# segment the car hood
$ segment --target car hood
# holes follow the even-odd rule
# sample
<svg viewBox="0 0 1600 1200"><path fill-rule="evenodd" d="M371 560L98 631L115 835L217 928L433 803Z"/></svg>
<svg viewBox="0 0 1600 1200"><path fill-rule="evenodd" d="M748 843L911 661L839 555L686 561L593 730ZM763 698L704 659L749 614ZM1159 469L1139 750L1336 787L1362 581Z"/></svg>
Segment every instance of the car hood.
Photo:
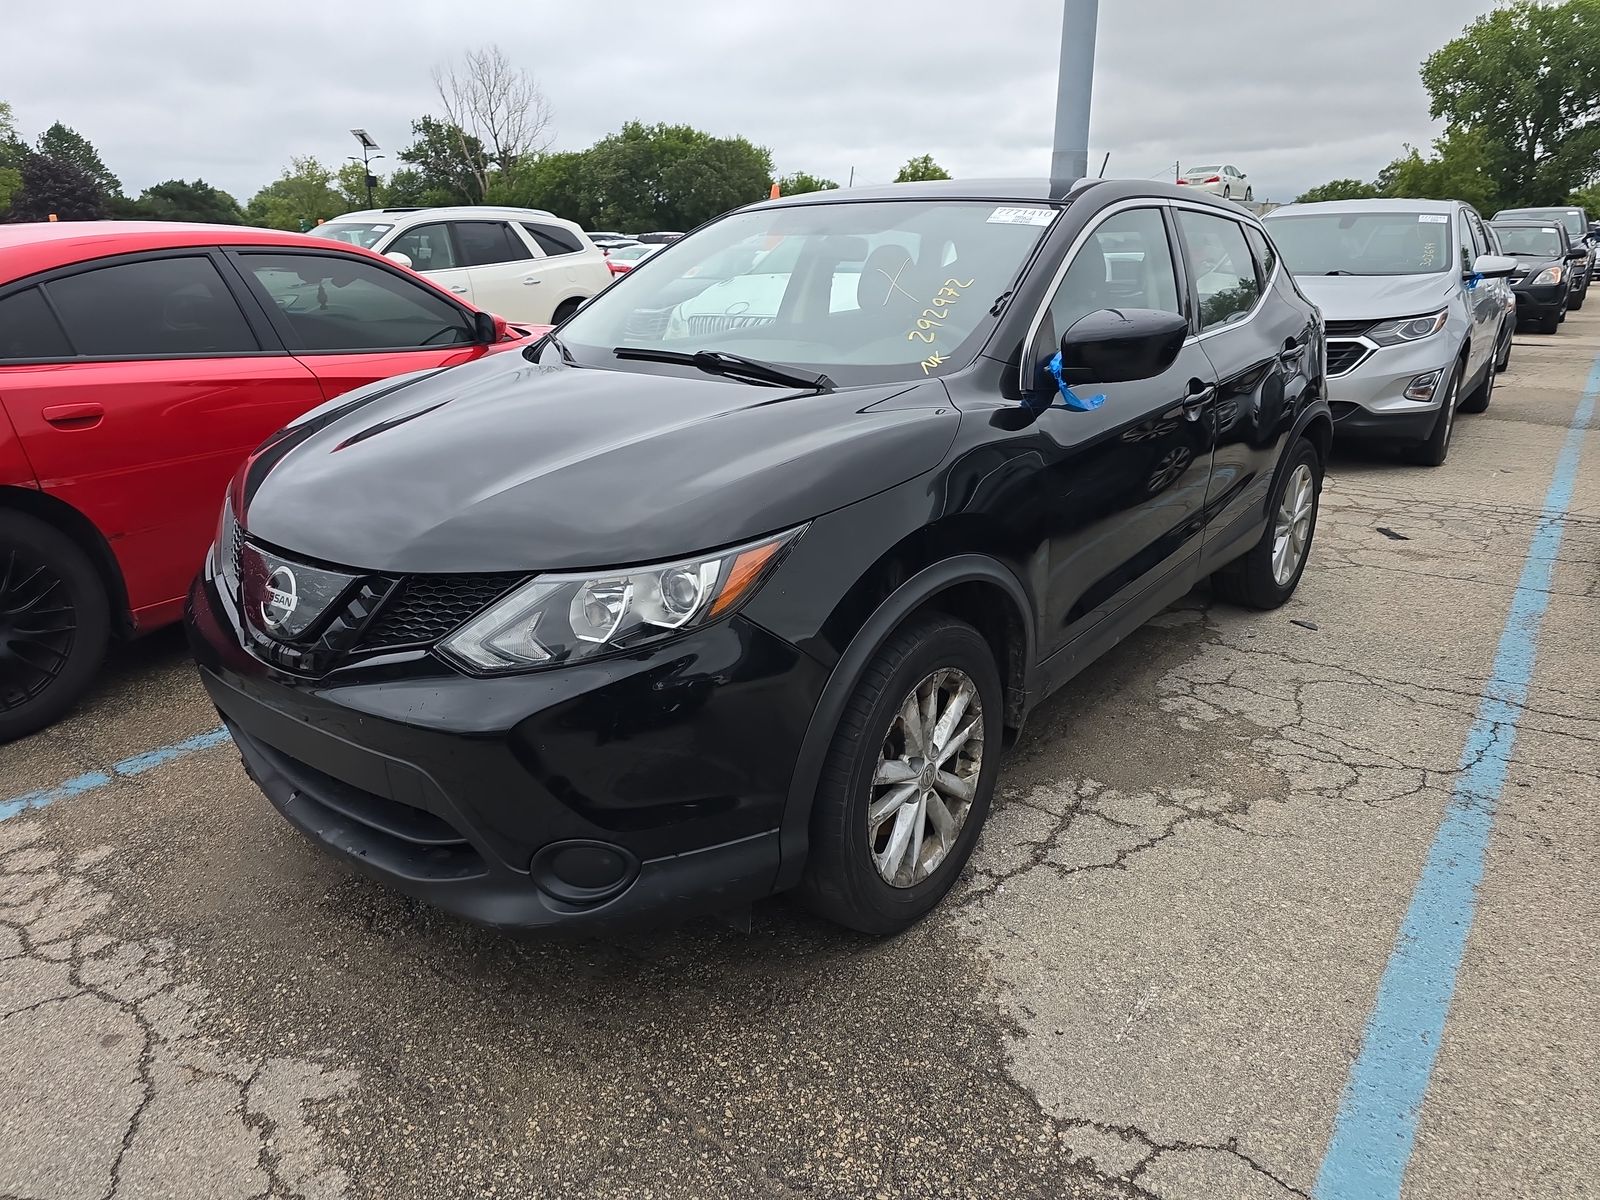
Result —
<svg viewBox="0 0 1600 1200"><path fill-rule="evenodd" d="M959 417L938 381L851 388L821 394L701 377L537 364L510 353L431 375L397 388L380 387L284 431L252 457L239 483L234 503L250 536L290 554L368 570L403 573L521 571L636 564L730 545L806 521L903 482L937 465L953 441Z"/></svg>
<svg viewBox="0 0 1600 1200"><path fill-rule="evenodd" d="M1371 320L1424 314L1442 307L1459 288L1459 281L1450 271L1425 275L1375 276L1296 276L1295 281L1304 295L1321 309L1327 321Z"/></svg>

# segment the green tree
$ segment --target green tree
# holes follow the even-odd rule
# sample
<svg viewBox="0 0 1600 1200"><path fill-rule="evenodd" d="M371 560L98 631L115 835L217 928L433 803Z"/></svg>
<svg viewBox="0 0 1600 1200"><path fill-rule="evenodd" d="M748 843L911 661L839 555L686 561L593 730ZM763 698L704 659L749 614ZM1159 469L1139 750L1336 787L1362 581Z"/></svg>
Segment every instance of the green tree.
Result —
<svg viewBox="0 0 1600 1200"><path fill-rule="evenodd" d="M95 180L107 198L122 195L121 182L106 166L95 147L82 135L58 121L40 135L36 143L38 152L55 160L73 165Z"/></svg>
<svg viewBox="0 0 1600 1200"><path fill-rule="evenodd" d="M1595 0L1569 0L1554 4L1518 0L1479 18L1422 64L1421 78L1431 98L1432 116L1446 119L1450 131L1473 129L1481 133L1494 196L1506 204L1555 204L1596 174L1600 139L1600 4Z"/></svg>
<svg viewBox="0 0 1600 1200"><path fill-rule="evenodd" d="M0 100L0 215L6 211L13 196L21 188L21 166L32 152L17 133L12 109L9 103Z"/></svg>
<svg viewBox="0 0 1600 1200"><path fill-rule="evenodd" d="M162 182L145 189L133 204L137 215L157 220L229 224L243 224L244 214L235 198L199 179L189 182L174 179Z"/></svg>
<svg viewBox="0 0 1600 1200"><path fill-rule="evenodd" d="M780 195L785 196L803 194L823 190L837 189L839 185L832 180L814 176L804 172L798 172L778 178Z"/></svg>
<svg viewBox="0 0 1600 1200"><path fill-rule="evenodd" d="M490 189L488 201L523 207L543 208L586 226L592 225L602 199L589 182L591 161L588 152L562 152L521 160L511 172L500 175Z"/></svg>
<svg viewBox="0 0 1600 1200"><path fill-rule="evenodd" d="M719 138L685 125L646 125L634 120L584 153L582 164L562 166L570 179L576 179L591 224L628 229L687 229L732 208L764 198L769 193L772 168L770 153L741 137Z"/></svg>
<svg viewBox="0 0 1600 1200"><path fill-rule="evenodd" d="M334 186L335 174L314 157L297 157L292 159L282 176L256 193L246 206L246 217L254 224L294 231L312 228L320 218L324 220L346 211L344 198Z"/></svg>
<svg viewBox="0 0 1600 1200"><path fill-rule="evenodd" d="M47 221L52 214L62 221L97 220L107 216L106 201L100 182L74 164L36 153L29 155L20 169L20 186L12 197L6 220L14 222Z"/></svg>
<svg viewBox="0 0 1600 1200"><path fill-rule="evenodd" d="M420 187L415 189L417 197L408 202L435 205L482 203L486 194L474 165L483 161L484 151L480 141L447 122L430 116L423 116L412 123L413 144L399 152L399 159L413 166L420 175Z"/></svg>
<svg viewBox="0 0 1600 1200"><path fill-rule="evenodd" d="M1387 197L1425 199L1454 199L1466 201L1482 211L1493 212L1498 206L1492 153L1486 136L1478 130L1453 130L1434 142L1434 155L1425 158L1415 147L1404 146L1406 153L1389 164L1379 173L1376 183L1380 193Z"/></svg>
<svg viewBox="0 0 1600 1200"><path fill-rule="evenodd" d="M388 203L387 193L382 179L373 172L378 181L374 186L370 205L365 181L367 170L361 162L347 162L336 171L334 187L341 194L345 212L383 206Z"/></svg>
<svg viewBox="0 0 1600 1200"><path fill-rule="evenodd" d="M1295 203L1311 203L1318 202L1377 198L1380 194L1378 189L1372 184L1355 179L1339 179L1310 189L1298 196Z"/></svg>
<svg viewBox="0 0 1600 1200"><path fill-rule="evenodd" d="M950 174L933 160L931 155L925 154L908 161L897 176L895 182L903 182L951 179Z"/></svg>

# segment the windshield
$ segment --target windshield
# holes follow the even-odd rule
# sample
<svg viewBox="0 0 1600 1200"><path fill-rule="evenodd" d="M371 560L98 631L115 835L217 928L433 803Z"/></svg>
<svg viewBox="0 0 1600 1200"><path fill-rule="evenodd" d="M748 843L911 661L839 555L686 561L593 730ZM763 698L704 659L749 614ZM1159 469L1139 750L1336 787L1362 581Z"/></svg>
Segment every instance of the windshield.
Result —
<svg viewBox="0 0 1600 1200"><path fill-rule="evenodd" d="M310 235L341 241L368 249L372 248L384 234L394 228L393 223L371 223L334 221L324 223L308 231Z"/></svg>
<svg viewBox="0 0 1600 1200"><path fill-rule="evenodd" d="M1267 217L1272 236L1291 272L1297 276L1340 274L1375 276L1427 274L1445 271L1452 264L1449 216L1443 213L1387 212L1360 211Z"/></svg>
<svg viewBox="0 0 1600 1200"><path fill-rule="evenodd" d="M1536 221L1559 222L1564 225L1571 237L1577 239L1588 233L1583 214L1580 210L1550 208L1543 209L1503 210L1495 215L1496 222L1502 218L1510 220L1522 219Z"/></svg>
<svg viewBox="0 0 1600 1200"><path fill-rule="evenodd" d="M1505 225L1496 223L1492 227L1496 233L1502 248L1507 254L1553 258L1560 257L1563 252L1559 229L1552 227Z"/></svg>
<svg viewBox="0 0 1600 1200"><path fill-rule="evenodd" d="M875 201L813 204L738 212L651 254L574 316L560 333L567 350L592 365L613 365L618 346L688 352L712 350L814 369L844 384L939 374L970 362L994 321L990 311L1024 269L1057 210L1049 206L940 201Z"/></svg>

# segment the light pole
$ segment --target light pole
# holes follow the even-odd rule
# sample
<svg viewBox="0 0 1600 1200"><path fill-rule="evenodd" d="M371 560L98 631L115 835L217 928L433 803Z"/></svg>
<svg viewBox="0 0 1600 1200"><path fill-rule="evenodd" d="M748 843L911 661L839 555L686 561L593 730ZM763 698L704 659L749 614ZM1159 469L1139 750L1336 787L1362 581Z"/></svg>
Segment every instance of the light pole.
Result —
<svg viewBox="0 0 1600 1200"><path fill-rule="evenodd" d="M379 149L378 145L364 129L350 129L351 134L356 137L361 146L362 154L359 160L350 155L350 161L360 161L363 166L365 188L368 208L372 207L374 202L373 191L376 181L370 170L370 163L373 159L385 157L381 155L373 155L372 151Z"/></svg>
<svg viewBox="0 0 1600 1200"><path fill-rule="evenodd" d="M1088 143L1098 9L1098 0L1064 0L1054 140L1051 165L1051 194L1064 194L1076 180L1087 177Z"/></svg>

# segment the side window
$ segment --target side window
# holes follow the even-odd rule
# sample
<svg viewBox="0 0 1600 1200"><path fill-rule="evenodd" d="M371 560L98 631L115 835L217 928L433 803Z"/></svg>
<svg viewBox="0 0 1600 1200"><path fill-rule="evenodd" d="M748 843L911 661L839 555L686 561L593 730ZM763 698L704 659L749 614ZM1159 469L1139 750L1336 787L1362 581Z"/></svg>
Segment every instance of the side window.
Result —
<svg viewBox="0 0 1600 1200"><path fill-rule="evenodd" d="M42 285L79 355L99 357L218 355L257 352L261 348L231 292L208 257L186 256L145 260L92 269Z"/></svg>
<svg viewBox="0 0 1600 1200"><path fill-rule="evenodd" d="M1184 235L1186 260L1199 297L1201 331L1218 328L1247 316L1259 301L1262 291L1243 225L1236 221L1188 209L1177 209L1177 218Z"/></svg>
<svg viewBox="0 0 1600 1200"><path fill-rule="evenodd" d="M259 285L287 323L295 338L294 348L312 351L349 351L438 347L474 341L473 325L465 313L421 283L352 256L281 253L244 253L239 256L240 265Z"/></svg>
<svg viewBox="0 0 1600 1200"><path fill-rule="evenodd" d="M441 223L415 227L401 234L387 248L387 252L400 252L410 257L413 268L419 271L434 271L453 268L464 265L457 260L446 226Z"/></svg>
<svg viewBox="0 0 1600 1200"><path fill-rule="evenodd" d="M1270 239L1260 230L1252 226L1245 226L1245 235L1256 261L1258 278L1264 290L1267 286L1277 265L1277 253Z"/></svg>
<svg viewBox="0 0 1600 1200"><path fill-rule="evenodd" d="M1458 210L1457 217L1457 235L1460 247L1461 265L1463 272L1470 272L1477 253L1474 243L1472 231L1466 217L1464 210Z"/></svg>
<svg viewBox="0 0 1600 1200"><path fill-rule="evenodd" d="M1478 215L1473 211L1465 210L1473 235L1478 254L1490 253L1494 248L1489 234Z"/></svg>
<svg viewBox="0 0 1600 1200"><path fill-rule="evenodd" d="M478 267L529 259L532 255L526 246L504 222L463 221L452 223L465 267Z"/></svg>
<svg viewBox="0 0 1600 1200"><path fill-rule="evenodd" d="M0 361L23 359L55 359L73 357L73 350L58 322L37 287L32 287L0 299Z"/></svg>
<svg viewBox="0 0 1600 1200"><path fill-rule="evenodd" d="M524 222L521 227L535 242L547 256L552 256L582 252L583 247L577 236L570 231L559 226L540 223Z"/></svg>
<svg viewBox="0 0 1600 1200"><path fill-rule="evenodd" d="M1050 341L1038 349L1048 355L1060 338L1078 319L1096 310L1114 307L1155 309L1175 313L1182 313L1171 250L1162 216L1157 208L1139 208L1117 213L1100 224L1078 250L1049 306Z"/></svg>

